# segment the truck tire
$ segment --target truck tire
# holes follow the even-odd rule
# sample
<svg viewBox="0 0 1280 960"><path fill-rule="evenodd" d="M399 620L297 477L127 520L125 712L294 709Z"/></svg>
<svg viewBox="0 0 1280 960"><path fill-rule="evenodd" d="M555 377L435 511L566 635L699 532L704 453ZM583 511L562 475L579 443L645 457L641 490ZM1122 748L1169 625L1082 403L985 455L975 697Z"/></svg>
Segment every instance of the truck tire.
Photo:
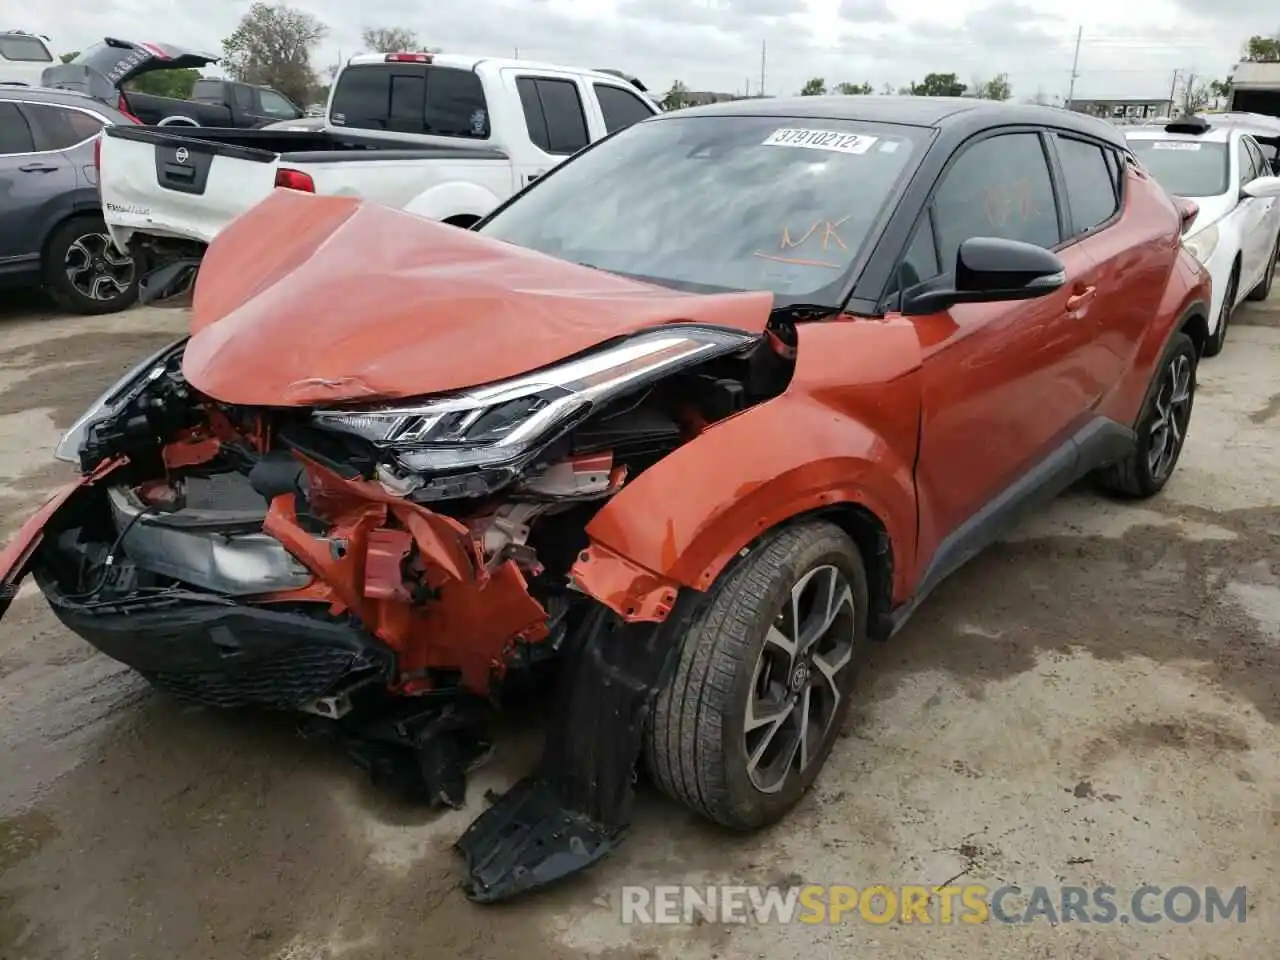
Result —
<svg viewBox="0 0 1280 960"><path fill-rule="evenodd" d="M737 830L757 829L783 817L812 785L837 738L849 708L855 677L867 644L867 580L858 546L841 529L827 522L808 522L770 532L713 586L707 604L685 638L673 676L658 694L645 734L645 765L653 781L668 795L715 822Z"/></svg>
<svg viewBox="0 0 1280 960"><path fill-rule="evenodd" d="M1131 499L1146 499L1158 493L1172 476L1183 446L1193 407L1196 377L1197 355L1194 343L1186 333L1180 332L1174 334L1156 371L1136 427L1137 441L1134 448L1125 459L1103 469L1098 475L1099 484L1105 492Z"/></svg>
<svg viewBox="0 0 1280 960"><path fill-rule="evenodd" d="M44 287L57 305L66 311L83 315L104 314L124 310L137 300L139 275L133 260L115 250L101 217L74 217L54 229L45 246L42 267Z"/></svg>

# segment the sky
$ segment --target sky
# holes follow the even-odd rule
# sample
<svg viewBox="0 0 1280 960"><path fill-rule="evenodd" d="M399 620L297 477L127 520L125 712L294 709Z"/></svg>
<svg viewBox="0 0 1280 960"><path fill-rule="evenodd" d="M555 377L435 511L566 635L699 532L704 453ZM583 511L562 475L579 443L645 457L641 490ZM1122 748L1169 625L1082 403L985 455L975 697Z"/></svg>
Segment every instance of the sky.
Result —
<svg viewBox="0 0 1280 960"><path fill-rule="evenodd" d="M622 69L661 94L678 78L690 89L758 93L763 45L765 94L795 94L809 77L898 87L931 72L955 72L967 84L1007 72L1015 98L1068 96L1078 31L1082 30L1075 97L1168 97L1176 71L1208 79L1224 78L1250 35L1280 33L1280 9L1262 0L1078 0L1072 5L1052 0L489 0L286 0L318 17L329 29L314 58L318 70L360 51L362 29L395 25L415 30L424 44L450 51ZM49 35L57 52L74 50L107 35L216 51L250 5L244 0L5 0L5 26Z"/></svg>

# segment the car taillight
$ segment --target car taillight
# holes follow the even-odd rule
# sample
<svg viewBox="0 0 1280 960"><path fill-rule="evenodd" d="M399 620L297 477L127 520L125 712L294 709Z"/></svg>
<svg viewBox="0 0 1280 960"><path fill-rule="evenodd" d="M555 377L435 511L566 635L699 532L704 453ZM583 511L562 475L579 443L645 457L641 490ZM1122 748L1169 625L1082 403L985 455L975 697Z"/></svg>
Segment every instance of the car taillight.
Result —
<svg viewBox="0 0 1280 960"><path fill-rule="evenodd" d="M311 193L316 193L314 181L310 175L304 172L287 168L281 168L277 170L274 183L276 187Z"/></svg>
<svg viewBox="0 0 1280 960"><path fill-rule="evenodd" d="M424 63L428 64L432 62L432 55L427 53L413 52L400 52L387 54L384 58L385 62L401 62Z"/></svg>
<svg viewBox="0 0 1280 960"><path fill-rule="evenodd" d="M143 121L129 111L127 100L122 92L118 97L117 110L136 124L142 125Z"/></svg>

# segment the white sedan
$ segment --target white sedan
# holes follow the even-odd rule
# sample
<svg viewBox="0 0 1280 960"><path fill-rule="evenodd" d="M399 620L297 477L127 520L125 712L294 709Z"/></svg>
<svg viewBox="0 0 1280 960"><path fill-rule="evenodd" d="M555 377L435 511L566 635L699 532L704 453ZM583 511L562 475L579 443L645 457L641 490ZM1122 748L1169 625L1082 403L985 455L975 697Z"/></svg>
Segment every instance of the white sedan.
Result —
<svg viewBox="0 0 1280 960"><path fill-rule="evenodd" d="M1280 178L1274 175L1261 147L1245 127L1232 124L1215 125L1192 116L1158 127L1144 127L1124 132L1129 146L1143 167L1172 195L1191 201L1199 210L1184 231L1183 244L1209 269L1213 282L1212 320L1205 352L1210 357L1222 351L1231 314L1242 299L1263 300L1269 295L1280 253Z"/></svg>

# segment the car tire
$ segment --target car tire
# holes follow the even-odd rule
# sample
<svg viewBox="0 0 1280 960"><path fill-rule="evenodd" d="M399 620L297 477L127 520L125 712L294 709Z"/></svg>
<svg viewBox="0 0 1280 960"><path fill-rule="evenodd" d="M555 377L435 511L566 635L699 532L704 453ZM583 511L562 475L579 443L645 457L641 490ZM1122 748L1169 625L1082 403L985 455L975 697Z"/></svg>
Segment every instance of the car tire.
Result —
<svg viewBox="0 0 1280 960"><path fill-rule="evenodd" d="M867 646L867 579L858 547L841 529L827 522L809 522L770 532L711 588L709 599L684 639L674 674L657 696L645 735L645 763L650 776L662 791L711 820L732 829L749 830L767 825L783 817L813 784L839 734L850 705L854 680ZM810 624L812 647L792 655L796 605L802 624Z"/></svg>
<svg viewBox="0 0 1280 960"><path fill-rule="evenodd" d="M1105 491L1127 498L1142 499L1156 495L1172 476L1183 448L1194 402L1197 361L1195 345L1189 336L1178 331L1173 336L1156 371L1136 427L1136 445L1127 457L1100 472L1099 481Z"/></svg>
<svg viewBox="0 0 1280 960"><path fill-rule="evenodd" d="M1272 249L1269 263L1263 278L1255 288L1248 293L1246 299L1253 302L1265 301L1270 295L1277 266L1277 261L1280 257L1280 236Z"/></svg>
<svg viewBox="0 0 1280 960"><path fill-rule="evenodd" d="M1234 265L1225 290L1220 308L1216 329L1206 342L1203 353L1207 357L1213 357L1219 355L1224 348L1231 316L1234 311L1234 302L1237 298L1240 276L1240 265L1238 261Z"/></svg>
<svg viewBox="0 0 1280 960"><path fill-rule="evenodd" d="M57 305L66 311L83 315L94 315L116 312L132 305L137 300L139 273L132 259L119 253L112 245L103 220L97 217L76 217L59 226L46 244L42 268L44 287Z"/></svg>

